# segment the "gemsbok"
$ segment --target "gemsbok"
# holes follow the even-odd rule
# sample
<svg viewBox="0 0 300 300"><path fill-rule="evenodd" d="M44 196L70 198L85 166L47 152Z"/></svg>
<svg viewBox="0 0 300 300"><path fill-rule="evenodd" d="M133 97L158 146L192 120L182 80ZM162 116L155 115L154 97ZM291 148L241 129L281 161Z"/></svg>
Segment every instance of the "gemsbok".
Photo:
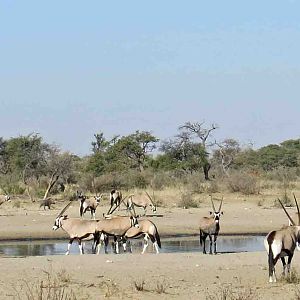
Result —
<svg viewBox="0 0 300 300"><path fill-rule="evenodd" d="M283 275L286 276L290 272L291 262L294 254L295 248L299 249L300 237L300 216L299 207L295 196L294 194L294 199L296 204L298 217L298 225L296 225L294 221L290 216L279 198L278 200L287 216L290 222L291 226L286 226L280 229L275 231L271 231L266 237L264 241L264 245L266 250L268 254L269 276L269 282L271 283L277 281L275 270L275 266L279 258L281 259L283 267ZM289 257L288 258L287 264L285 260L285 256Z"/></svg>
<svg viewBox="0 0 300 300"><path fill-rule="evenodd" d="M95 218L96 210L102 198L102 193L101 195L97 195L92 198L89 198L81 193L77 195L78 199L80 202L80 217L83 218L83 217L87 210L91 212L91 218L95 220Z"/></svg>
<svg viewBox="0 0 300 300"><path fill-rule="evenodd" d="M100 250L100 238L103 237L108 238L106 237L113 236L115 240L121 240L122 238L131 227L139 227L138 217L131 215L130 217L126 216L115 216L111 215L99 220L97 220L97 225L96 230L99 234L95 235L95 237L93 247L93 252L95 253L98 247L98 249L97 253L99 254ZM118 255L119 251L118 246L117 244L116 252ZM107 243L104 244L107 246Z"/></svg>
<svg viewBox="0 0 300 300"><path fill-rule="evenodd" d="M127 208L127 210L133 210L135 214L135 207L142 207L144 210L144 217L146 214L147 207L151 207L151 208L154 214L156 211L156 206L153 201L149 194L146 191L145 194L135 195L131 195L126 198L126 200L124 199L123 201Z"/></svg>
<svg viewBox="0 0 300 300"><path fill-rule="evenodd" d="M130 228L125 234L124 237L123 246L125 243L124 251L126 248L126 240L130 238L136 238L140 236L144 236L144 244L142 252L142 254L144 254L148 246L148 240L150 239L153 244L153 248L155 248L157 254L159 254L159 249L157 248L161 248L161 243L159 234L156 225L151 221L147 219L143 220L139 220L139 227L134 227Z"/></svg>
<svg viewBox="0 0 300 300"><path fill-rule="evenodd" d="M66 255L68 255L70 251L70 247L75 239L79 242L78 243L80 254L84 253L82 242L84 240L88 240L95 239L95 236L99 234L97 230L97 226L98 220L87 220L76 218L68 218L68 216L63 214L72 203L73 202L69 202L62 210L58 215L55 220L54 224L52 228L54 230L61 228L68 234L70 238L67 249Z"/></svg>
<svg viewBox="0 0 300 300"><path fill-rule="evenodd" d="M120 204L122 199L122 193L120 191L113 189L110 193L110 199L111 205L107 213L107 215L109 215L113 213L117 208L120 208Z"/></svg>
<svg viewBox="0 0 300 300"><path fill-rule="evenodd" d="M151 221L147 219L137 221L139 222L139 227L133 227L129 228L121 239L114 238L114 244L117 252L118 243L122 241L124 252L127 252L127 243L129 239L136 238L143 236L144 240L144 244L142 254L144 254L148 246L148 240L150 239L153 244L153 248L155 248L157 255L159 252L159 248L161 248L161 243L159 234L156 225ZM99 254L102 242L105 247L105 253L107 253L107 248L109 241L109 237L106 235L101 235L98 247L98 254ZM130 243L129 248L132 253L131 245ZM113 216L114 218L118 218L120 216Z"/></svg>
<svg viewBox="0 0 300 300"><path fill-rule="evenodd" d="M203 244L203 254L206 254L206 251L205 242L208 235L210 242L210 249L209 253L212 254L212 244L214 244L214 254L218 253L217 252L216 247L216 243L220 228L220 218L223 213L221 210L223 201L223 197L221 200L218 210L216 210L214 204L213 200L211 195L211 201L213 210L214 211L209 213L213 216L207 217L205 217L201 218L199 226L200 234L200 243L201 247Z"/></svg>

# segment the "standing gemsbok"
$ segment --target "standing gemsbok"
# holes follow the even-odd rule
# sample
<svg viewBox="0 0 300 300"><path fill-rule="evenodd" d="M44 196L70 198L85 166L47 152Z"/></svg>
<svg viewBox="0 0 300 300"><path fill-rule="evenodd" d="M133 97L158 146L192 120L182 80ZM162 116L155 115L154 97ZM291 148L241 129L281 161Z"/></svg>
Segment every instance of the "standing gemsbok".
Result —
<svg viewBox="0 0 300 300"><path fill-rule="evenodd" d="M294 221L290 216L286 210L279 198L278 200L287 216L290 222L291 226L286 226L280 229L281 230L272 231L267 235L264 241L264 245L268 254L269 276L269 282L276 282L275 265L280 257L282 262L283 268L283 275L287 275L290 271L291 262L294 254L295 248L299 246L300 240L300 216L299 207L295 195L294 195L298 216L298 225L296 225ZM287 265L285 260L285 256L289 257L288 258Z"/></svg>
<svg viewBox="0 0 300 300"><path fill-rule="evenodd" d="M109 215L113 213L117 208L120 208L120 204L122 199L122 193L120 191L116 190L112 190L110 193L110 199L111 205L108 211L107 215Z"/></svg>
<svg viewBox="0 0 300 300"><path fill-rule="evenodd" d="M68 218L68 216L63 214L72 203L71 201L67 206L65 206L55 219L55 222L52 228L54 230L61 228L69 235L70 239L67 250L66 255L69 255L71 245L75 239L79 242L78 243L80 254L83 254L83 249L82 240L88 240L95 239L95 235L99 234L98 233L97 228L97 220L85 220L77 218Z"/></svg>
<svg viewBox="0 0 300 300"><path fill-rule="evenodd" d="M93 198L89 198L81 193L78 193L77 191L77 197L80 202L80 217L83 218L83 215L87 212L85 211L90 211L91 213L91 218L95 220L95 218L96 210L101 200L103 195L102 194L94 196Z"/></svg>
<svg viewBox="0 0 300 300"><path fill-rule="evenodd" d="M201 218L199 226L200 234L200 245L202 246L203 243L203 254L206 254L205 242L208 235L210 242L210 252L208 253L212 254L212 244L214 244L214 254L216 254L216 243L217 237L219 233L220 227L219 220L220 222L220 216L224 213L221 211L223 199L222 197L218 210L216 210L214 204L213 200L211 195L211 201L213 210L214 211L209 213L213 216L207 217L205 217Z"/></svg>

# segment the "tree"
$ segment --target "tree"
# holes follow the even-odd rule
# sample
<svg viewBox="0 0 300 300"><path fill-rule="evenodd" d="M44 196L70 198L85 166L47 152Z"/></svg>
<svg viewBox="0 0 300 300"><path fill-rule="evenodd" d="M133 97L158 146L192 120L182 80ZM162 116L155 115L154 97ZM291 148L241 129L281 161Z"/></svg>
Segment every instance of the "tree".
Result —
<svg viewBox="0 0 300 300"><path fill-rule="evenodd" d="M117 151L122 157L118 157L124 162L124 158L130 161L132 167L136 167L142 172L144 171L146 159L147 159L147 154L151 152L156 148L156 143L160 140L147 131L136 131L135 133L121 138L117 141L113 147L119 151Z"/></svg>
<svg viewBox="0 0 300 300"><path fill-rule="evenodd" d="M38 178L44 171L46 155L50 148L49 145L43 142L41 137L37 134L30 134L26 136L21 136L16 138L12 138L7 141L6 148L7 153L8 157L8 167L11 172L17 172L20 176L20 177L26 188L27 193L31 200L34 201L29 188L29 182L31 178Z"/></svg>
<svg viewBox="0 0 300 300"><path fill-rule="evenodd" d="M204 175L206 180L209 180L209 171L211 166L209 162L208 161L208 155L207 148L209 147L208 143L208 139L210 138L212 131L213 131L219 127L215 124L210 124L212 125L208 128L203 127L203 126L205 122L200 123L198 122L195 123L187 122L185 124L179 127L179 129L184 131L187 135L193 136L199 139L205 152L207 153L206 160L206 161L203 165L203 169Z"/></svg>
<svg viewBox="0 0 300 300"><path fill-rule="evenodd" d="M221 142L215 142L215 143L218 148L214 153L213 156L218 160L219 160L223 171L226 176L229 176L228 171L237 155L240 151L241 150L239 144L236 140L232 139L226 139Z"/></svg>
<svg viewBox="0 0 300 300"><path fill-rule="evenodd" d="M6 148L7 144L7 141L4 140L3 137L0 137L0 173L5 175L6 174L7 174L9 170L8 165L8 156Z"/></svg>
<svg viewBox="0 0 300 300"><path fill-rule="evenodd" d="M160 163L163 168L168 169L179 169L183 170L187 172L193 172L198 170L202 168L206 161L207 154L201 143L196 143L191 140L190 135L186 134L186 132L183 132L178 135L172 140L164 141L161 146L160 149L164 154L158 157Z"/></svg>
<svg viewBox="0 0 300 300"><path fill-rule="evenodd" d="M69 176L72 170L72 165L73 159L72 155L66 152L64 153L60 153L60 150L56 147L53 146L49 152L48 156L46 160L45 172L47 177L48 177L48 185L44 195L43 199L47 199L48 195L57 182L61 179Z"/></svg>
<svg viewBox="0 0 300 300"><path fill-rule="evenodd" d="M110 146L110 142L105 139L104 134L103 132L99 132L101 133L94 134L95 140L96 141L92 141L91 146L92 144L92 150L94 154L101 153L102 153L106 152L108 147Z"/></svg>
<svg viewBox="0 0 300 300"><path fill-rule="evenodd" d="M101 175L105 170L106 164L106 154L110 146L110 142L105 139L103 132L99 132L101 133L94 134L95 141L91 142L93 154L89 157L88 162L86 168L87 171L92 173L97 176Z"/></svg>

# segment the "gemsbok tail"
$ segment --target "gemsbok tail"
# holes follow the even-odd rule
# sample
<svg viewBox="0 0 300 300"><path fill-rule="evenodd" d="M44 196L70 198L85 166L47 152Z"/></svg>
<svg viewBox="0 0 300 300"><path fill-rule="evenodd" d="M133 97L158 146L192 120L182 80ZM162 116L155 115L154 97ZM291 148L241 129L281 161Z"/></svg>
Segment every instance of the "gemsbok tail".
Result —
<svg viewBox="0 0 300 300"><path fill-rule="evenodd" d="M157 242L158 247L161 248L161 243L159 234L157 229L156 227L155 238Z"/></svg>

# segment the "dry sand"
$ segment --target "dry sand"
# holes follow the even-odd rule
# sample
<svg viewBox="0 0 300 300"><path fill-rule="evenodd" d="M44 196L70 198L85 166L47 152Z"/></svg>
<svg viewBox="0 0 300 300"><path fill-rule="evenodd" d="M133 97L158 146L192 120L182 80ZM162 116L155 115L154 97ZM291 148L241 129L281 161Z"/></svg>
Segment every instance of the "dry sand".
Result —
<svg viewBox="0 0 300 300"><path fill-rule="evenodd" d="M282 281L276 284L269 284L267 272L267 257L265 252L209 255L204 255L200 252L190 253L164 254L157 255L150 253L144 255L134 254L82 255L30 257L6 257L2 255L0 262L2 273L0 280L0 299L39 299L33 295L27 298L26 293L32 290L36 296L41 279L45 287L58 276L60 285L65 287L65 292L74 292L78 299L100 299L104 298L137 299L154 299L158 297L162 299L280 299L295 299L297 292L300 296L297 285L286 283ZM38 208L37 204L26 205L26 207L14 208L12 203L6 203L0 207L0 240L35 239L50 239L65 238L66 234L61 229L55 232L51 230L55 217L64 204L56 203L56 209L48 211ZM259 206L255 203L245 201L228 203L224 202L224 214L221 220L221 234L234 234L265 233L273 229L279 228L287 222L285 215L281 209ZM157 225L161 236L173 236L181 234L190 235L198 234L197 222L200 217L206 215L210 209L209 202L196 209L162 208L157 212L164 216L151 218ZM68 214L73 217L78 216L78 206L69 208ZM299 262L300 254L296 253L293 263L295 270L299 269ZM144 291L136 291L135 284L140 285L144 281ZM97 212L99 216L107 211L107 207L100 207ZM222 293L228 293L228 298L222 298ZM278 264L278 275L281 271L281 265ZM46 280L48 271L50 279Z"/></svg>

